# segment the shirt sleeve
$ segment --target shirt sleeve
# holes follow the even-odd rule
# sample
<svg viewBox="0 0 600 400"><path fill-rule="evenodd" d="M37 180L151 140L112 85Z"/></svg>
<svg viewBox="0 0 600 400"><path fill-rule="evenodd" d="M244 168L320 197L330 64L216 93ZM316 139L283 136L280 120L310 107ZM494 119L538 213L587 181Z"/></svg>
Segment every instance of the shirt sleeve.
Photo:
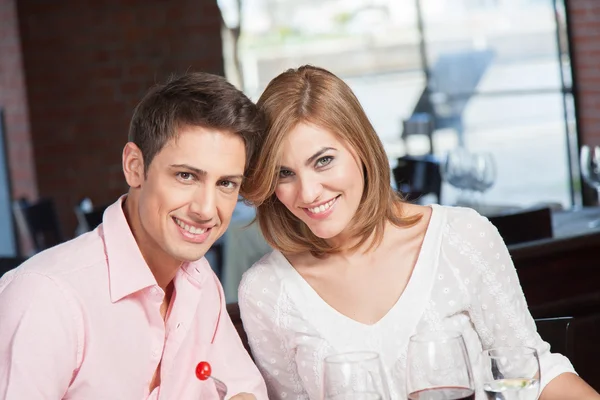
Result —
<svg viewBox="0 0 600 400"><path fill-rule="evenodd" d="M227 398L243 392L250 393L254 395L258 400L268 400L267 391L264 380L256 366L242 343L241 339L227 311L226 307L225 296L221 285L215 277L221 299L221 310L219 318L219 323L213 343L214 350L218 356L212 362L213 375L217 377L227 384L228 390Z"/></svg>
<svg viewBox="0 0 600 400"><path fill-rule="evenodd" d="M515 268L507 248L494 225L485 218L473 212L474 217L466 226L469 231L463 246L472 247L464 252L471 255L471 265L475 266L474 283L471 288L471 317L484 349L501 346L528 346L536 349L539 357L541 374L540 393L553 378L565 372L575 372L573 366L565 356L550 351L550 345L539 336L534 319L531 315Z"/></svg>
<svg viewBox="0 0 600 400"><path fill-rule="evenodd" d="M78 359L78 332L73 298L51 279L40 274L26 274L4 276L0 283L0 400L25 399L36 400L40 399L57 400L63 398L77 369Z"/></svg>
<svg viewBox="0 0 600 400"><path fill-rule="evenodd" d="M268 272L265 266L260 265L260 262L244 274L240 287L238 296L241 315L244 327L249 339L249 344L258 367L266 381L270 399L274 400L285 399L295 399L302 400L309 399L297 370L294 351L287 344L279 323L280 318L279 307L281 292L280 281L274 278L273 274Z"/></svg>

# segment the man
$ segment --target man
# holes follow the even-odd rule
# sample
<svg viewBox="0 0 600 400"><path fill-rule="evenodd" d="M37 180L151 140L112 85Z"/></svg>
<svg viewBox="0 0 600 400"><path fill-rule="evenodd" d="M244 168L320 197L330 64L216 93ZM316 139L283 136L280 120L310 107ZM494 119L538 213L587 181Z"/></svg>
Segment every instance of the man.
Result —
<svg viewBox="0 0 600 400"><path fill-rule="evenodd" d="M129 140L123 149L122 166L130 191L105 211L102 224L94 231L41 253L4 275L0 282L0 399L169 399L218 399L214 380L199 381L195 376L195 367L201 360L212 364L212 375L225 383L232 399L267 399L264 381L245 350L227 313L220 284L203 256L227 228L236 204L245 169L263 128L262 118L252 102L221 77L203 73L192 73L152 89L136 108L130 125Z"/></svg>

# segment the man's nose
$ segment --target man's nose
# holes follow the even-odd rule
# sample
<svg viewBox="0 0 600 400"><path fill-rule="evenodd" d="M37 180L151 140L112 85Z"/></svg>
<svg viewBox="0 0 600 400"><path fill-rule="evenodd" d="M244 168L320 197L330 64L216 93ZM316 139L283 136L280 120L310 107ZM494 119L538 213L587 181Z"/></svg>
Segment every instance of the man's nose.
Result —
<svg viewBox="0 0 600 400"><path fill-rule="evenodd" d="M193 199L190 205L190 210L199 220L206 221L212 220L215 216L216 212L216 188L212 187L202 186L195 191Z"/></svg>

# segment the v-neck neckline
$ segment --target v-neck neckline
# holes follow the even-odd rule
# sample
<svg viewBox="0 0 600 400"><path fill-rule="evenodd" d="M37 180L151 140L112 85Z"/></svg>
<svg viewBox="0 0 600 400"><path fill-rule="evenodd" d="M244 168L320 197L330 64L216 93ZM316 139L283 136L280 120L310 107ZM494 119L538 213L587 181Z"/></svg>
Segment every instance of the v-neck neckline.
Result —
<svg viewBox="0 0 600 400"><path fill-rule="evenodd" d="M435 267L435 260L439 251L437 237L441 231L441 225L444 219L438 205L431 205L432 211L421 247L410 277L402 293L394 304L379 320L372 324L366 324L358 321L342 313L327 303L293 266L281 252L274 250L274 255L278 260L287 282L291 283L290 288L293 292L295 286L297 293L303 297L303 304L312 311L306 315L309 320L312 316L317 318L322 317L335 325L339 323L354 326L360 329L374 329L386 325L388 320L397 320L396 313L405 312L410 309L417 310L421 309L419 303L426 303L426 299L429 295L429 291L423 291L429 281L433 281L433 273L431 269Z"/></svg>

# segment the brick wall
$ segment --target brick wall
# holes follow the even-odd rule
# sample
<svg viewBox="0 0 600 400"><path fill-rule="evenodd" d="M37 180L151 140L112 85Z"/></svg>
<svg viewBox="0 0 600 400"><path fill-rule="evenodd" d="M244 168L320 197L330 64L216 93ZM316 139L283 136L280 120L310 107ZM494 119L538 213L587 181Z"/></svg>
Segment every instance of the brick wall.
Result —
<svg viewBox="0 0 600 400"><path fill-rule="evenodd" d="M578 128L583 144L591 144L600 145L600 0L568 0L568 6L573 60L572 60L578 92L578 103L579 123Z"/></svg>
<svg viewBox="0 0 600 400"><path fill-rule="evenodd" d="M19 31L17 20L16 0L0 0L0 106L4 111L5 115L6 135L8 153L9 173L12 185L12 194L14 198L22 197L34 198L38 195L30 134L29 117Z"/></svg>
<svg viewBox="0 0 600 400"><path fill-rule="evenodd" d="M126 140L129 121L133 108L150 86L174 73L197 70L223 74L223 67L219 9L215 0L114 0L92 1L70 0L53 1L39 0L18 0L18 10L31 118L31 128L40 196L54 197L66 236L71 236L75 228L74 206L82 198L89 195L96 204L111 202L127 190L121 170L121 152Z"/></svg>

